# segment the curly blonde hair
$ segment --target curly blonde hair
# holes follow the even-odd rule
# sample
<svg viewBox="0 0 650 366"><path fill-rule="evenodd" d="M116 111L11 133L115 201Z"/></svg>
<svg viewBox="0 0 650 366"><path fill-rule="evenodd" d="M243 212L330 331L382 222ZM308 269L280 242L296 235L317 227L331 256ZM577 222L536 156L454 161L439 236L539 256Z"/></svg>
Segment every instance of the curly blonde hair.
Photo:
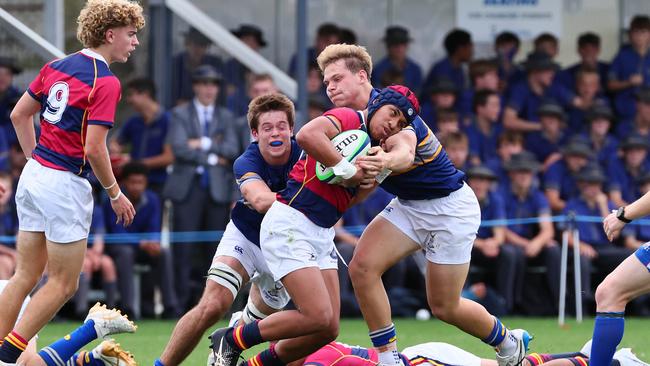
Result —
<svg viewBox="0 0 650 366"><path fill-rule="evenodd" d="M136 2L125 0L89 0L81 11L78 19L77 38L84 46L92 48L101 46L105 40L105 34L108 29L132 25L136 27L138 30L143 28L145 24L142 7Z"/></svg>
<svg viewBox="0 0 650 366"><path fill-rule="evenodd" d="M248 122L251 130L257 130L259 126L259 118L261 114L272 111L278 111L285 112L287 117L290 128L294 128L295 115L295 111L293 102L289 98L282 94L278 93L269 93L256 97L249 103L247 117Z"/></svg>
<svg viewBox="0 0 650 366"><path fill-rule="evenodd" d="M341 44L333 44L328 46L321 52L317 58L317 62L322 73L328 65L341 59L345 60L346 67L353 73L363 70L370 76L372 72L372 59L365 47L357 45Z"/></svg>

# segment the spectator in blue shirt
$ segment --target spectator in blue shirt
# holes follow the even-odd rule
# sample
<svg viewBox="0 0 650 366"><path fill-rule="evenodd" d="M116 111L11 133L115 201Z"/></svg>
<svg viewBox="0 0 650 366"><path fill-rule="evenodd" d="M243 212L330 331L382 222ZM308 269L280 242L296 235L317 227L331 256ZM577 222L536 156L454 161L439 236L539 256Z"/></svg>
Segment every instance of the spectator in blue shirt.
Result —
<svg viewBox="0 0 650 366"><path fill-rule="evenodd" d="M582 69L586 68L595 70L599 76L600 91L605 91L609 68L609 64L599 60L601 48L601 41L600 36L592 32L581 33L577 40L577 52L580 58L579 62L563 70L558 76L563 84L570 89L576 86L578 72Z"/></svg>
<svg viewBox="0 0 650 366"><path fill-rule="evenodd" d="M129 82L126 87L126 101L135 110L136 114L130 117L124 124L120 130L117 140L121 147L128 146L129 155L131 160L138 161L145 165L149 171L149 188L156 192L160 193L167 177L166 169L173 161L173 155L170 145L165 143L169 124L169 115L156 100L156 88L152 79L140 78Z"/></svg>
<svg viewBox="0 0 650 366"><path fill-rule="evenodd" d="M513 79L516 75L521 73L521 69L514 61L519 50L520 44L520 39L515 33L508 31L504 31L497 35L494 42L494 51L497 57L499 78L499 91L502 93L507 90Z"/></svg>
<svg viewBox="0 0 650 366"><path fill-rule="evenodd" d="M148 264L153 268L142 275L142 293L141 314L145 317L151 317L155 315L154 309L153 290L156 285L160 288L164 308L163 317L178 317L179 311L173 285L172 259L167 249L163 248L160 243L161 221L161 204L159 198L154 192L147 189L147 167L134 161L124 166L121 179L121 187L124 193L133 203L138 214L131 225L127 227L116 223L116 218L108 201L104 203L104 214L107 232L111 234L135 234L132 242L107 245L106 251L114 260L117 268L118 278L118 287L121 298L121 308L130 314L134 314L134 266L136 262ZM138 234L149 235L139 238Z"/></svg>
<svg viewBox="0 0 650 366"><path fill-rule="evenodd" d="M585 121L586 115L588 110L593 107L599 105L610 106L609 99L601 93L599 77L596 69L585 67L577 71L575 88L580 102L568 108L568 133L572 135L584 132L588 127Z"/></svg>
<svg viewBox="0 0 650 366"><path fill-rule="evenodd" d="M642 245L650 240L650 225L626 225L622 231L622 236L624 240L624 246L631 250L636 250ZM643 195L650 191L650 171L646 171L637 181L639 193Z"/></svg>
<svg viewBox="0 0 650 366"><path fill-rule="evenodd" d="M553 212L560 212L564 210L567 201L572 198L577 196L579 193L575 179L581 169L585 167L593 156L593 153L587 142L582 139L571 139L568 143L562 150L562 159L550 165L544 175L544 187L546 196Z"/></svg>
<svg viewBox="0 0 650 366"><path fill-rule="evenodd" d="M228 96L226 104L227 108L232 112L234 116L239 117L245 116L248 111L248 106L251 100L257 96L264 94L278 92L278 89L271 75L269 74L250 74L249 79L248 86L243 88Z"/></svg>
<svg viewBox="0 0 650 366"><path fill-rule="evenodd" d="M492 157L496 157L497 145L497 140L503 129L498 119L501 108L501 101L499 95L496 91L486 89L475 92L473 104L474 117L471 124L466 128L466 132L469 142L472 164L476 165L484 163Z"/></svg>
<svg viewBox="0 0 650 366"><path fill-rule="evenodd" d="M644 87L639 88L635 95L636 103L636 110L633 119L629 120L625 120L619 119L616 128L616 135L619 139L623 139L632 134L639 135L650 138L650 87Z"/></svg>
<svg viewBox="0 0 650 366"><path fill-rule="evenodd" d="M0 154L4 154L8 149L11 144L17 142L17 138L10 118L10 114L14 106L22 94L13 84L14 76L19 74L23 71L16 63L14 59L9 57L0 56L0 129L3 131L0 134L5 141L0 142ZM6 162L2 164L3 158L0 156L0 170L7 171L8 167ZM6 161L6 157L3 159Z"/></svg>
<svg viewBox="0 0 650 366"><path fill-rule="evenodd" d="M550 300L548 306L553 309L559 298L560 266L560 250L554 239L554 228L550 220L550 211L548 203L544 195L534 184L534 178L540 167L533 155L527 152L513 155L505 166L510 178L510 186L506 189L502 189L508 219L540 218L538 223L526 224L513 223L506 226L506 242L522 248L527 259L527 266L545 265L547 269L546 274L546 285L550 293ZM519 293L524 290L518 288ZM520 282L518 286L523 286Z"/></svg>
<svg viewBox="0 0 650 366"><path fill-rule="evenodd" d="M445 138L440 140L446 151L448 156L456 168L465 172L472 165L468 158L470 152L468 138L463 132L458 131L448 134Z"/></svg>
<svg viewBox="0 0 650 366"><path fill-rule="evenodd" d="M484 90L490 90L499 93L499 87L498 64L492 60L482 59L471 62L469 66L469 72L472 88L460 92L457 104L461 117L461 124L464 126L471 124L471 118L475 115L474 106L474 99L477 91ZM501 94L497 94L500 99L500 105L504 103ZM501 109L499 112L498 119L501 120Z"/></svg>
<svg viewBox="0 0 650 366"><path fill-rule="evenodd" d="M635 201L640 197L640 193L637 188L637 180L648 171L648 150L650 147L650 143L647 138L636 135L632 135L622 141L620 147L624 153L621 157L613 156L611 161L608 165L607 173L608 177L607 191L610 199L617 207L626 205Z"/></svg>
<svg viewBox="0 0 650 366"><path fill-rule="evenodd" d="M429 90L430 92L428 96L422 100L420 116L433 132L438 130L437 119L438 110L455 110L457 101L458 89L452 81L443 77L434 81Z"/></svg>
<svg viewBox="0 0 650 366"><path fill-rule="evenodd" d="M553 82L558 66L545 52L534 52L529 55L525 64L527 74L525 78L517 82L510 88L508 104L505 108L503 118L504 127L524 132L537 131L541 129L537 112L543 102L553 101L565 107L577 103L576 97L558 82Z"/></svg>
<svg viewBox="0 0 650 366"><path fill-rule="evenodd" d="M596 222L577 220L576 226L579 233L579 243L573 242L573 236L569 234L569 245L580 245L582 290L585 298L593 300L593 290L591 280L592 268L596 267L601 275L608 274L626 258L632 254L631 250L615 246L608 240L600 222ZM602 186L606 178L599 167L593 164L582 168L577 176L580 194L567 202L564 213L574 213L579 216L606 217L616 207L602 190Z"/></svg>
<svg viewBox="0 0 650 366"><path fill-rule="evenodd" d="M422 82L422 72L420 67L414 61L407 57L409 44L412 40L407 29L400 26L391 26L386 29L383 40L386 46L387 56L374 65L371 79L372 85L379 85L381 76L388 70L393 69L401 73L403 77L403 85L407 86L416 93L419 93Z"/></svg>
<svg viewBox="0 0 650 366"><path fill-rule="evenodd" d="M460 127L459 116L455 110L451 109L438 109L436 115L437 125L437 129L434 131L437 138L444 140L449 134L461 131Z"/></svg>
<svg viewBox="0 0 650 366"><path fill-rule="evenodd" d="M555 59L559 53L559 42L557 37L550 33L545 32L538 35L533 41L534 51L537 52L542 52L548 55L551 59Z"/></svg>
<svg viewBox="0 0 650 366"><path fill-rule="evenodd" d="M223 69L223 75L226 86L225 93L229 96L241 90L246 90L246 80L251 71L234 57L225 62ZM267 44L262 31L259 27L251 24L241 24L239 28L231 30L231 33L255 52L260 52Z"/></svg>
<svg viewBox="0 0 650 366"><path fill-rule="evenodd" d="M453 29L446 34L444 41L444 46L447 56L433 65L426 78L422 89L426 96L429 94L430 89L437 79L442 77L450 79L454 84L458 90L464 90L470 87L468 78L462 66L472 60L473 54L473 44L470 32L460 29Z"/></svg>
<svg viewBox="0 0 650 366"><path fill-rule="evenodd" d="M307 49L307 65L313 62L315 62L318 56L328 45L340 43L340 28L336 25L332 23L322 23L318 28L316 32L315 45ZM291 58L288 71L290 76L295 77L297 70L297 55L294 54Z"/></svg>
<svg viewBox="0 0 650 366"><path fill-rule="evenodd" d="M191 27L185 35L185 51L174 56L172 60L172 83L171 87L172 95L172 104L177 105L192 101L194 94L192 87L192 74L200 65L210 65L220 72L223 66L221 58L207 53L212 42L204 35L195 28Z"/></svg>
<svg viewBox="0 0 650 366"><path fill-rule="evenodd" d="M599 165L603 168L607 169L609 163L618 152L618 140L609 132L614 118L611 108L605 105L596 105L587 112L586 119L588 126L588 131L582 134L589 142Z"/></svg>
<svg viewBox="0 0 650 366"><path fill-rule="evenodd" d="M497 156L492 157L483 163L496 174L498 178L499 187L504 190L510 189L510 179L504 165L508 163L513 155L518 154L524 151L524 139L522 134L512 131L506 130L499 135L497 142Z"/></svg>
<svg viewBox="0 0 650 366"><path fill-rule="evenodd" d="M5 172L0 172L0 185L5 189L4 193L0 196L0 235L11 237L16 236L18 224L15 211L15 205L13 201L13 182L10 174ZM3 241L0 241L0 280L8 280L14 273L16 266L17 254L15 248L15 241Z"/></svg>
<svg viewBox="0 0 650 366"><path fill-rule="evenodd" d="M630 43L622 46L613 60L609 69L608 84L609 91L614 93L614 102L615 110L619 118L625 121L634 118L635 112L634 93L642 86L650 86L650 54L648 51L650 48L650 17L643 15L637 15L631 21L628 33Z"/></svg>
<svg viewBox="0 0 650 366"><path fill-rule="evenodd" d="M472 250L472 261L471 265L486 268L494 277L493 286L499 295L505 299L507 312L514 308L515 299L521 294L516 294L517 282L522 280L524 267L524 249L505 242L505 224L500 224L493 226L480 226ZM482 220L504 220L506 216L505 206L502 197L496 192L490 190L497 177L489 168L482 166L477 166L467 170L467 182L474 192L480 204Z"/></svg>
<svg viewBox="0 0 650 366"><path fill-rule="evenodd" d="M537 112L540 119L541 131L532 132L526 135L525 149L533 153L538 161L542 162L542 171L546 171L551 164L561 159L561 155L559 152L560 147L564 145L568 137L565 131L565 125L566 115L562 107L555 103L550 102L542 104Z"/></svg>
<svg viewBox="0 0 650 366"><path fill-rule="evenodd" d="M278 89L271 75L267 74L255 74L251 76L250 85L246 96L245 97L245 103L240 103L239 106L240 110L235 115L239 116L234 122L238 133L239 145L239 154L242 154L250 144L252 140L251 132L248 124L248 120L246 115L248 111L248 106L251 100L261 95L278 92ZM229 101L233 96L229 97ZM230 110L235 113L233 109Z"/></svg>

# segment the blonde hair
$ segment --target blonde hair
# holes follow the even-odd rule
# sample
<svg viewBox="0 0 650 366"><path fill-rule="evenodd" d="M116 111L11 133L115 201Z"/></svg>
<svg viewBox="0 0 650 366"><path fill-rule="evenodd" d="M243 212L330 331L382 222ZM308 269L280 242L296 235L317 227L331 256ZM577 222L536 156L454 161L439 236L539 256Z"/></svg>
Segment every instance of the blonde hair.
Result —
<svg viewBox="0 0 650 366"><path fill-rule="evenodd" d="M251 130L257 130L259 126L259 118L261 114L272 111L278 111L285 112L287 117L290 128L294 128L295 113L294 104L289 98L282 94L278 93L269 93L256 97L249 103L247 115L248 124Z"/></svg>
<svg viewBox="0 0 650 366"><path fill-rule="evenodd" d="M321 52L317 58L317 62L321 71L322 72L330 64L342 59L345 60L346 67L353 73L363 70L366 72L369 78L372 72L372 59L365 47L357 45L339 44L333 44L328 46Z"/></svg>
<svg viewBox="0 0 650 366"><path fill-rule="evenodd" d="M136 2L125 0L88 0L86 4L80 13L78 19L77 38L84 46L92 48L101 46L105 41L105 35L107 30L113 28L134 25L138 30L144 27L145 23L142 7Z"/></svg>

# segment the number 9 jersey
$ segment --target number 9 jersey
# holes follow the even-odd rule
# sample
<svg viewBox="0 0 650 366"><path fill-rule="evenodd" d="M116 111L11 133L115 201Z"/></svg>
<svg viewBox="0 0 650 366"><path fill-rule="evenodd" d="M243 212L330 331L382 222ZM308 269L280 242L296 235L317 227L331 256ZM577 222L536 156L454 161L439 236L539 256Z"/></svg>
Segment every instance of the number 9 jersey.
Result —
<svg viewBox="0 0 650 366"><path fill-rule="evenodd" d="M88 49L85 49L61 59L55 60L45 65L29 86L28 93L41 104L40 118L41 134L32 156L42 165L57 170L69 171L80 176L87 177L90 171L84 152L86 138L87 126L92 124L112 127L116 108L121 96L120 82L113 74L102 56Z"/></svg>

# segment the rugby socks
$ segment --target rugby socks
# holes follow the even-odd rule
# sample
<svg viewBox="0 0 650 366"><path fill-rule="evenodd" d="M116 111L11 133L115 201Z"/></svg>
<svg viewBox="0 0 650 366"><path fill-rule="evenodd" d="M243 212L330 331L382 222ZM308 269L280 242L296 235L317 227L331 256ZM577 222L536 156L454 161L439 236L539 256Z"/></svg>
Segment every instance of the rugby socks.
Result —
<svg viewBox="0 0 650 366"><path fill-rule="evenodd" d="M15 363L27 346L28 342L14 330L7 335L4 339L3 343L0 347L0 360L6 363Z"/></svg>
<svg viewBox="0 0 650 366"><path fill-rule="evenodd" d="M92 352L83 351L78 354L75 354L71 359L66 362L66 366L105 366L105 363L101 360L95 359Z"/></svg>
<svg viewBox="0 0 650 366"><path fill-rule="evenodd" d="M539 366L550 361L557 359L567 359L572 362L576 366L588 366L588 358L584 355L580 353L553 354L547 354L531 353L524 358L528 361L530 366Z"/></svg>
<svg viewBox="0 0 650 366"><path fill-rule="evenodd" d="M275 343L271 343L270 347L262 352L244 362L244 365L239 366L285 366L285 363L280 360L275 351Z"/></svg>
<svg viewBox="0 0 650 366"><path fill-rule="evenodd" d="M400 355L397 349L397 340L395 327L393 323L388 326L374 331L368 332L374 347L377 349L378 355L378 360L380 364L389 365L401 365L401 360Z"/></svg>
<svg viewBox="0 0 650 366"><path fill-rule="evenodd" d="M238 347L239 349L244 350L264 342L261 335L259 327L259 321L255 321L248 324L243 324L235 326L234 328L226 333L225 338L229 343Z"/></svg>
<svg viewBox="0 0 650 366"><path fill-rule="evenodd" d="M163 362L159 359L156 359L154 362L154 366L165 366Z"/></svg>
<svg viewBox="0 0 650 366"><path fill-rule="evenodd" d="M48 366L59 366L69 359L80 349L84 346L97 338L97 335L94 326L95 324L93 320L88 320L82 325L70 334L60 339L49 346L44 348L38 353Z"/></svg>
<svg viewBox="0 0 650 366"><path fill-rule="evenodd" d="M507 355L511 354L516 351L518 342L517 340L509 331L498 318L494 317L494 324L493 328L488 337L482 339L483 342L495 348L502 355Z"/></svg>
<svg viewBox="0 0 650 366"><path fill-rule="evenodd" d="M611 361L618 345L622 339L624 332L624 312L597 312L595 322L591 352L590 365L595 366L610 366Z"/></svg>

